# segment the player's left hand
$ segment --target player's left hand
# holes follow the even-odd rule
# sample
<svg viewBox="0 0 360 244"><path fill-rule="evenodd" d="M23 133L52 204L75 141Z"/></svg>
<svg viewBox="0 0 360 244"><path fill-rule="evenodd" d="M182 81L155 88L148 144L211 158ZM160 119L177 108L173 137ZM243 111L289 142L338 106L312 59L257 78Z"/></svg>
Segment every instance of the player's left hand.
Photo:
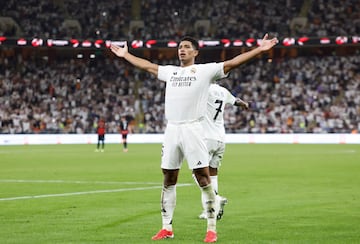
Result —
<svg viewBox="0 0 360 244"><path fill-rule="evenodd" d="M244 101L241 99L237 97L235 103L235 105L239 106L243 109L248 110L249 108L249 103Z"/></svg>
<svg viewBox="0 0 360 244"><path fill-rule="evenodd" d="M275 45L278 43L278 39L275 37L271 39L268 39L268 34L265 34L265 35L262 40L259 46L259 48L263 51L269 50L270 49Z"/></svg>
<svg viewBox="0 0 360 244"><path fill-rule="evenodd" d="M246 102L243 101L240 106L241 106L242 109L248 110L249 108L249 104L250 103Z"/></svg>

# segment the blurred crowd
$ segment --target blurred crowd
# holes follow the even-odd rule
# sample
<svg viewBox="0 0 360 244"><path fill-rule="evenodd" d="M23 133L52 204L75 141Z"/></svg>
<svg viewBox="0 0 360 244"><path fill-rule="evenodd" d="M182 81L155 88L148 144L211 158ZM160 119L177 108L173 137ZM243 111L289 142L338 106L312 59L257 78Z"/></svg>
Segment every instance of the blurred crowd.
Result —
<svg viewBox="0 0 360 244"><path fill-rule="evenodd" d="M265 31L278 38L289 36L309 36L358 35L360 31L360 0L273 0L269 1L231 0L218 1L212 0L184 1L164 0L106 0L102 1L40 0L8 1L0 10L0 36L17 37L113 39L179 39L186 34L199 38L237 38L262 37ZM165 84L120 60L102 57L93 59L76 59L39 57L25 58L13 49L0 49L0 133L94 133L98 119L107 121L108 133L117 133L121 116L126 115L137 133L163 133L165 124L164 111L164 96ZM342 56L331 55L284 58L274 58L271 63L266 59L257 59L232 72L228 79L218 81L234 94L251 103L251 109L246 112L230 106L226 109L226 128L228 132L249 133L356 133L360 128L360 55ZM177 64L177 60L156 61L166 64Z"/></svg>
<svg viewBox="0 0 360 244"><path fill-rule="evenodd" d="M1 57L0 74L0 133L94 133L97 121L102 117L108 124L108 133L117 133L120 117L124 115L133 122L134 132L143 133L163 133L165 124L164 111L164 96L165 84L154 77L118 59L100 58L86 61L82 59L61 60L57 59L50 62L46 59L22 60L19 56ZM242 111L238 108L230 106L226 108L225 119L227 132L247 133L354 133L360 129L360 55L350 56L299 57L275 60L258 59L232 72L229 77L219 82L234 94L251 103L250 111ZM165 60L164 64L177 63L177 60Z"/></svg>
<svg viewBox="0 0 360 244"><path fill-rule="evenodd" d="M360 33L360 2L356 0L279 0L261 1L239 0L199 0L195 1L189 0L178 1L172 0L105 0L101 1L91 0L86 1L56 0L51 1L39 0L24 0L20 3L16 0L9 0L2 7L0 11L0 17L10 17L15 21L15 25L3 23L0 27L0 35L11 36L48 38L109 39L178 39L184 35L191 35L197 38L257 38L263 36L265 31L280 38L287 37L291 35L300 36L304 35L319 37L337 35L354 35Z"/></svg>

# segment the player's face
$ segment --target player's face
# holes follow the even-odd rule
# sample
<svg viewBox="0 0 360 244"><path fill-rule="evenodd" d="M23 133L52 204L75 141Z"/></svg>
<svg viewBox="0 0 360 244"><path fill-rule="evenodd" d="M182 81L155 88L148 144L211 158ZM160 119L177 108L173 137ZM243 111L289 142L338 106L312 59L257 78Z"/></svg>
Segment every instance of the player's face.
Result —
<svg viewBox="0 0 360 244"><path fill-rule="evenodd" d="M178 48L178 53L179 59L183 64L194 63L195 58L198 54L198 51L195 49L190 41L181 41Z"/></svg>

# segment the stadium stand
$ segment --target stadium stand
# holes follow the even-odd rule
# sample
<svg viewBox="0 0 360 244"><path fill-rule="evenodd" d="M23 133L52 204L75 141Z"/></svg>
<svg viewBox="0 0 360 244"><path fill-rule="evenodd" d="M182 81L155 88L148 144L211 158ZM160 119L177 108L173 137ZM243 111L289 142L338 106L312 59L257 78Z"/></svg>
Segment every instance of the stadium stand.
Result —
<svg viewBox="0 0 360 244"><path fill-rule="evenodd" d="M21 5L15 0L9 0L0 11L0 17L12 18L22 31L13 31L12 35L19 36L21 32L24 37L63 38L69 37L86 38L119 39L125 38L130 39L136 38L145 39L175 39L185 35L191 35L198 38L245 38L262 36L264 30L281 38L293 34L300 36L352 35L360 33L360 2L356 0L330 1L316 0L283 0L261 1L240 0L230 1L203 0L193 1L189 0L179 1L142 0L130 1L123 0L85 1L57 0L52 1L38 0L24 0ZM77 21L75 32L64 23L70 20ZM197 28L197 20L200 26L205 28Z"/></svg>
<svg viewBox="0 0 360 244"><path fill-rule="evenodd" d="M110 127L110 133L116 133L116 127L121 114L128 114L144 123L143 133L160 133L164 131L164 84L152 77L117 60L97 59L88 61L82 60L54 60L50 62L42 59L25 61L15 56L6 57L2 54L0 97L0 133L94 133L93 123L97 117L105 117ZM255 133L299 133L303 132L326 133L348 133L360 127L360 56L352 56L300 57L268 62L262 59L244 67L222 82L232 93L252 102L250 112L242 112L236 108L228 108L226 113L227 129L232 132Z"/></svg>

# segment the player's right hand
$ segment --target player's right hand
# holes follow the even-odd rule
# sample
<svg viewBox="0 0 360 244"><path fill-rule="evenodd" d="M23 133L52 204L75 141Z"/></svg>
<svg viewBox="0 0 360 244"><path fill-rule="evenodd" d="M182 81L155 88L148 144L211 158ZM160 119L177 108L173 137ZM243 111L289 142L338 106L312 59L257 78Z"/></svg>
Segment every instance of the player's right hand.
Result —
<svg viewBox="0 0 360 244"><path fill-rule="evenodd" d="M126 43L125 41L124 47L116 46L118 45L112 44L110 45L110 49L113 53L119 57L124 57L125 55L128 51L127 41Z"/></svg>

